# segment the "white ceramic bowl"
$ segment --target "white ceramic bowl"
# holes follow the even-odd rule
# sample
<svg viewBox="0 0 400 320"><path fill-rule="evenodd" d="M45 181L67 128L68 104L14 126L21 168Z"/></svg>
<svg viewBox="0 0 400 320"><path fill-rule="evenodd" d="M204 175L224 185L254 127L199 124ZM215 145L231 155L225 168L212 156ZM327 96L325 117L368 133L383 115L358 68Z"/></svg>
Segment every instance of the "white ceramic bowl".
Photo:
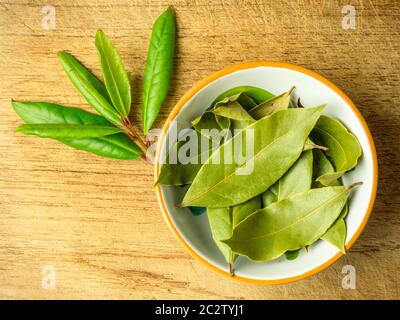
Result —
<svg viewBox="0 0 400 320"><path fill-rule="evenodd" d="M376 193L377 183L377 162L376 153L370 132L362 116L350 99L339 89L325 78L307 69L286 63L270 62L251 62L230 67L220 71L203 80L186 93L172 111L159 139L158 150L156 156L155 173L157 177L159 168L159 160L167 151L166 139L171 121L176 120L184 127L190 127L190 121L203 112L219 94L233 87L245 85L260 87L276 94L280 94L292 86L296 86L295 97L301 97L302 105L313 106L328 103L324 113L332 116L343 122L352 133L356 135L362 147L363 154L355 170L348 173L342 178L345 185L362 180L363 185L351 193L349 208L349 213L346 219L347 229L346 248L349 249L363 230L372 209ZM175 187L158 187L156 190L162 211L170 228L194 257L215 271L229 275L226 262L212 239L206 213L196 217L186 208L175 207L183 197L184 188ZM342 255L333 245L319 240L308 252L302 251L297 259L289 261L282 257L274 261L263 263L256 263L240 256L235 264L235 279L250 282L271 284L291 282L310 276L328 267Z"/></svg>

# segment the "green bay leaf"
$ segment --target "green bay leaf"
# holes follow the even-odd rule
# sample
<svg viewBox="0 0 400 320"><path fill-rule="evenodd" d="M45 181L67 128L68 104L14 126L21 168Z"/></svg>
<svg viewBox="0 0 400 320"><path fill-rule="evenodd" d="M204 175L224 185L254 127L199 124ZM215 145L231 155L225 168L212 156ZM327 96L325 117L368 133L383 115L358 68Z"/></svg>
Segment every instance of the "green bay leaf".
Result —
<svg viewBox="0 0 400 320"><path fill-rule="evenodd" d="M104 80L107 91L115 109L122 117L127 118L130 112L131 100L131 90L129 78L121 59L120 55L117 49L115 48L110 40L102 30L98 30L96 34L96 38L95 42L99 57Z"/></svg>
<svg viewBox="0 0 400 320"><path fill-rule="evenodd" d="M20 117L24 121L29 124L66 124L77 125L112 126L111 123L99 115L91 113L81 109L72 107L67 107L52 103L42 102L28 102L12 101L12 105L15 111Z"/></svg>
<svg viewBox="0 0 400 320"><path fill-rule="evenodd" d="M153 26L150 42L147 55L143 85L142 98L142 122L144 134L147 134L157 117L168 92L173 65L173 59L175 48L175 16L172 8L169 8L158 17Z"/></svg>
<svg viewBox="0 0 400 320"><path fill-rule="evenodd" d="M12 104L15 111L27 124L54 124L69 125L92 126L111 126L111 123L102 117L77 108L66 107L55 104L43 102L21 102L13 101ZM69 146L101 156L119 159L133 159L138 158L141 154L140 149L123 133L112 134L112 135L95 138L57 138L57 140Z"/></svg>
<svg viewBox="0 0 400 320"><path fill-rule="evenodd" d="M140 157L142 153L140 149L128 138L126 134L121 133L97 138L83 139L56 139L59 141L67 145L80 150L92 153L99 156L117 159L122 160L131 160Z"/></svg>
<svg viewBox="0 0 400 320"><path fill-rule="evenodd" d="M123 132L121 129L112 126L90 125L62 124L23 124L16 129L16 131L29 135L35 135L44 138L52 138L56 139L61 138L71 138L75 139L90 138L95 138L99 137L106 136L118 133Z"/></svg>
<svg viewBox="0 0 400 320"><path fill-rule="evenodd" d="M68 70L72 70L78 74L81 78L85 79L87 83L90 83L93 88L97 91L111 104L111 100L109 96L106 88L104 84L92 73L85 67L73 56L69 53L65 51L59 52L59 57L63 67L66 71Z"/></svg>
<svg viewBox="0 0 400 320"><path fill-rule="evenodd" d="M85 68L73 57L67 52L64 51L59 53L59 57L63 68L74 87L79 91L89 104L100 114L115 125L122 125L121 118L111 103L108 94L105 94L104 87L97 78L90 74L90 72Z"/></svg>

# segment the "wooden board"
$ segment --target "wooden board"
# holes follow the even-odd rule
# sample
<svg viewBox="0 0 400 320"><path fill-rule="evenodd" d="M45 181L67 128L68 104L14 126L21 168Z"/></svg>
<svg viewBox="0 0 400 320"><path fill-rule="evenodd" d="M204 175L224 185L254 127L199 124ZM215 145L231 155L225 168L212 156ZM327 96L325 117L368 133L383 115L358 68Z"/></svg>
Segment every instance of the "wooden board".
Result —
<svg viewBox="0 0 400 320"><path fill-rule="evenodd" d="M291 299L399 298L400 236L400 167L399 154L400 98L400 5L398 1L286 1L202 1L119 1L113 0L59 1L0 0L0 298L44 299L75 298L152 298ZM176 10L178 25L178 45L171 91L156 126L160 127L175 103L196 82L213 72L233 64L251 60L285 61L304 66L322 74L339 86L353 99L368 122L377 146L379 161L379 189L375 208L366 229L350 252L331 267L311 278L286 285L266 286L238 283L214 273L189 256L164 222L152 189L153 169L142 161L122 161L99 158L67 147L57 142L15 134L14 129L21 122L11 109L10 99L48 101L87 108L85 101L74 89L62 71L57 58L57 51L67 49L98 74L98 60L94 45L94 36L97 28L102 28L116 44L133 79L136 121L140 116L140 87L152 22L171 3ZM42 7L46 2L56 7L56 30L42 29ZM342 29L342 6L349 2L356 7L356 29ZM342 267L348 264L353 265L357 273L356 289L342 289ZM56 274L56 289L49 289L43 281L43 273L54 267Z"/></svg>

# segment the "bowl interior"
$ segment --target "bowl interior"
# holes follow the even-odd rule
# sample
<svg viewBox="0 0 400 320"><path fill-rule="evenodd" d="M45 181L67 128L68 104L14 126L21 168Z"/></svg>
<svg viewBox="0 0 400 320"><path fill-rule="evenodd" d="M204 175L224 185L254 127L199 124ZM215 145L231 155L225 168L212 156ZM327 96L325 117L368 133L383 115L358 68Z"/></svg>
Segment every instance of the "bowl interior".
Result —
<svg viewBox="0 0 400 320"><path fill-rule="evenodd" d="M374 196L374 156L369 141L368 136L358 115L340 95L322 82L311 76L302 72L286 68L270 66L261 66L232 72L217 79L205 86L192 96L190 100L182 107L175 119L178 124L178 128L190 127L190 121L202 113L218 95L226 90L237 86L248 85L263 88L275 94L279 94L287 90L294 85L296 89L294 95L295 99L300 96L303 106L314 106L326 103L327 107L324 113L340 120L358 139L363 150L363 155L355 169L347 173L343 178L344 185L362 180L363 185L352 192L350 199L348 215L346 219L347 229L346 245L355 236L368 214L368 209ZM176 208L183 198L186 188L178 187L161 187L160 196L170 217L171 222L184 240L197 254L216 267L227 272L227 265L212 238L206 214L195 216L186 208ZM242 257L238 259L235 265L235 274L242 277L260 280L277 280L299 276L319 267L337 255L339 251L329 243L320 240L311 247L307 253L304 249L296 260L288 261L284 256L274 261L263 263L256 263ZM164 139L160 149L160 157L164 156L167 150L167 146Z"/></svg>

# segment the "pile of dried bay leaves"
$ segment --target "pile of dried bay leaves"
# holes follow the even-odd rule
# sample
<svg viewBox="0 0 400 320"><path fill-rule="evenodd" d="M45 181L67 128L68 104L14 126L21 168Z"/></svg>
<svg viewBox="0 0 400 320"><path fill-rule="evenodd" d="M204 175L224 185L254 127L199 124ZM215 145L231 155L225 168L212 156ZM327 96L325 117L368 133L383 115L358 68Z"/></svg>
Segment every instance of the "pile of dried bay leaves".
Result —
<svg viewBox="0 0 400 320"><path fill-rule="evenodd" d="M342 186L341 175L355 167L362 152L358 139L338 120L322 115L325 105L304 108L298 100L297 107L292 100L292 89L278 96L256 87L235 87L221 94L203 114L192 121L193 131L199 140L213 140L208 144L196 143L196 152L189 154L189 160L168 162L171 151L194 150L187 146L189 140L179 139L169 151L163 162L156 184L170 186L190 186L181 205L197 210L203 206L206 210L214 240L228 263L233 275L233 264L237 256L245 256L256 262L270 261L285 254L288 260L296 258L301 248L307 248L317 240L322 239L329 242L341 251L345 252L347 202L350 190L356 185ZM228 152L235 150L235 139L242 135L241 146L243 151L248 143L253 143L253 154L240 163L233 161L224 161ZM209 135L210 129L216 129L224 133L217 141ZM238 174L238 170L248 165L252 161L251 170L245 174ZM243 138L251 132L251 140Z"/></svg>

